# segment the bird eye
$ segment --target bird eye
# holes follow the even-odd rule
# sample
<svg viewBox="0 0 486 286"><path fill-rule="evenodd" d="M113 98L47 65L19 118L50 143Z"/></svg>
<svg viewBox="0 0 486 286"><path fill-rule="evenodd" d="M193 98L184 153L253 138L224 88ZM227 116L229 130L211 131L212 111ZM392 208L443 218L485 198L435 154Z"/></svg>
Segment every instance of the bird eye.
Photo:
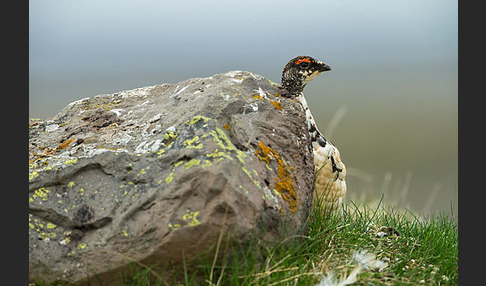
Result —
<svg viewBox="0 0 486 286"><path fill-rule="evenodd" d="M308 63L310 62L304 61L300 63L300 67L306 69L308 68L310 64Z"/></svg>

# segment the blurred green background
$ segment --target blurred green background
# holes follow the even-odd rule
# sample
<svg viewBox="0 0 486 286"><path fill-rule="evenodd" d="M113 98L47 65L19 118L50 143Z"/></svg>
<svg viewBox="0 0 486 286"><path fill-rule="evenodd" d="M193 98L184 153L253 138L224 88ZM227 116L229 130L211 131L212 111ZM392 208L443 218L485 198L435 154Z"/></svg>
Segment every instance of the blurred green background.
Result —
<svg viewBox="0 0 486 286"><path fill-rule="evenodd" d="M298 55L311 55L329 64L333 68L306 86L306 97L320 130L337 146L348 169L348 200L377 201L384 193L385 201L426 213L452 210L457 216L458 182L458 33L457 0L420 0L398 1L391 0L261 1L117 1L89 0L79 1L43 0L29 2L29 117L46 119L52 117L70 102L87 97L150 85L178 82L193 77L205 77L232 70L246 70L263 75L275 82L280 82L281 70L288 60Z"/></svg>

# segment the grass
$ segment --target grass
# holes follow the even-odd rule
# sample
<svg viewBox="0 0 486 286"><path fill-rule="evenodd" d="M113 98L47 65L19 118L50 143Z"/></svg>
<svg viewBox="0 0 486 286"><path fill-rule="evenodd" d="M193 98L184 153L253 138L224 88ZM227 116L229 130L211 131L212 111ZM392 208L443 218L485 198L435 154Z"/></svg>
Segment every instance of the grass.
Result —
<svg viewBox="0 0 486 286"><path fill-rule="evenodd" d="M364 204L351 203L343 206L341 214L330 214L324 210L311 209L307 228L303 235L285 237L272 246L254 238L245 244L231 245L222 231L217 246L202 258L196 267L187 265L185 259L180 273L168 275L154 270L146 265L134 264L131 274L124 285L144 286L149 285L317 285L321 286L344 285L458 285L458 222L449 214L437 214L427 219L422 218L411 211L386 207L381 199L376 207L372 208ZM39 281L33 285L46 285Z"/></svg>
<svg viewBox="0 0 486 286"><path fill-rule="evenodd" d="M385 207L381 200L377 207L372 208L366 205L351 203L343 207L342 213L333 215L317 209L311 210L308 226L304 235L283 238L280 242L271 246L255 239L244 245L230 246L228 242L220 238L217 247L212 251L212 255L202 259L197 267L187 267L184 263L183 279L171 278L153 274L149 269L142 269L130 278L126 285L317 285L321 286L340 285L458 285L458 223L450 214L437 214L427 219L422 218L408 210L398 210L393 207Z"/></svg>
<svg viewBox="0 0 486 286"><path fill-rule="evenodd" d="M180 273L157 272L154 267L134 263L131 273L125 284L141 286L152 285L317 285L322 286L351 285L458 285L458 224L451 214L437 214L426 219L421 217L409 210L398 209L392 206L385 206L381 199L376 207L351 202L343 207L339 214L330 214L325 210L312 208L306 230L302 235L283 237L277 244L269 245L257 239L252 239L245 244L231 245L223 231L220 234L217 245L205 256L201 258L197 266L189 266L184 259ZM45 285L39 281L33 285Z"/></svg>

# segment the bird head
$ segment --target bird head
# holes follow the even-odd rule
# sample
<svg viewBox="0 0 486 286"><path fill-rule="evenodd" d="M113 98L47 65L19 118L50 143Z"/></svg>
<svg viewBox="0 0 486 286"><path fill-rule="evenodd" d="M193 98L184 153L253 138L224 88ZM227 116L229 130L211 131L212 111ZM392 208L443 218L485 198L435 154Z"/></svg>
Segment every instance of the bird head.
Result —
<svg viewBox="0 0 486 286"><path fill-rule="evenodd" d="M282 75L282 85L287 91L293 95L296 95L302 92L307 83L313 80L319 75L325 71L331 70L330 66L326 65L325 63L315 59L309 56L298 56L289 61L283 70Z"/></svg>

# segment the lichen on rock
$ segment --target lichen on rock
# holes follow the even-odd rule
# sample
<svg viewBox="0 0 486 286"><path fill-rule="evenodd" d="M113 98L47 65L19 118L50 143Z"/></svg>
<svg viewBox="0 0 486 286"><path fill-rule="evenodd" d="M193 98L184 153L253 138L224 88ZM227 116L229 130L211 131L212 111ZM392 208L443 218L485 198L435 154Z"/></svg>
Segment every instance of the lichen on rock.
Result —
<svg viewBox="0 0 486 286"><path fill-rule="evenodd" d="M205 78L194 78L175 84L164 84L83 99L70 104L49 120L29 120L29 280L41 279L47 283L79 284L95 276L102 280L114 282L130 269L130 261L156 262L161 269L167 265L181 265L183 249L187 263L215 244L225 221L231 242L244 241L250 234L271 242L278 235L297 233L302 230L312 201L313 163L303 110L299 104L280 96L278 86L265 78L248 72L234 71Z"/></svg>

